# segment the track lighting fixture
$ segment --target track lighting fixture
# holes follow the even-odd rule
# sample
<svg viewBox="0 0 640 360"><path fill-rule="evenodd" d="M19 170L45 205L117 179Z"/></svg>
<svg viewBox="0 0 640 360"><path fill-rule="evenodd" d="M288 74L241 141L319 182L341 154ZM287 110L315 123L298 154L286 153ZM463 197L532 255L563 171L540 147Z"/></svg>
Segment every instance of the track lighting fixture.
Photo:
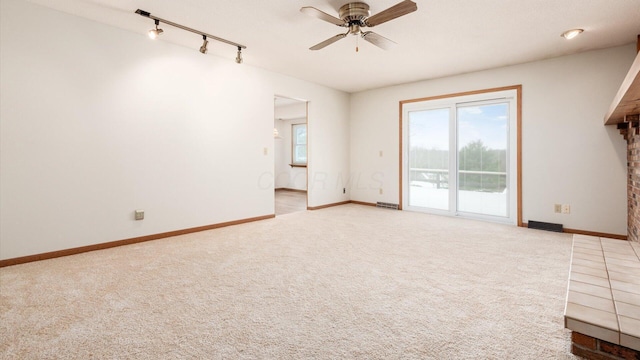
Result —
<svg viewBox="0 0 640 360"><path fill-rule="evenodd" d="M242 50L241 46L238 46L237 49L239 50L237 50L236 63L241 64L243 61L241 50Z"/></svg>
<svg viewBox="0 0 640 360"><path fill-rule="evenodd" d="M203 43L199 50L202 54L206 54L208 51L207 47L208 43L208 41L206 35L203 35Z"/></svg>
<svg viewBox="0 0 640 360"><path fill-rule="evenodd" d="M158 36L163 33L163 29L157 28L161 21L164 24L201 35L203 39L203 43L199 50L201 53L206 54L207 52L208 39L212 39L238 48L236 62L239 64L243 62L241 51L242 49L246 49L246 46L221 38L172 22L152 15L149 12L139 9L134 12L140 15L154 20L155 24L155 29L150 30L148 33L150 38L154 39Z"/></svg>
<svg viewBox="0 0 640 360"><path fill-rule="evenodd" d="M158 27L159 24L159 20L155 20L155 29L153 29L149 30L148 34L151 39L155 39L156 38L161 34L163 33L163 30L159 28Z"/></svg>

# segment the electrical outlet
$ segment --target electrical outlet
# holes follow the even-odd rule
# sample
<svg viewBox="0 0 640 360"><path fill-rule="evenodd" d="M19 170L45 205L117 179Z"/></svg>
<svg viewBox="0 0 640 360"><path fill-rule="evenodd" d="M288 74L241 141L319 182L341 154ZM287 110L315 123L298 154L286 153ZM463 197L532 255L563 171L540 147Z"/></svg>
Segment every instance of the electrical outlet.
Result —
<svg viewBox="0 0 640 360"><path fill-rule="evenodd" d="M562 205L560 204L554 204L554 213L562 213Z"/></svg>
<svg viewBox="0 0 640 360"><path fill-rule="evenodd" d="M566 205L562 205L562 213L565 214L570 214L571 210L571 209L570 205L564 204Z"/></svg>
<svg viewBox="0 0 640 360"><path fill-rule="evenodd" d="M346 188L343 188L343 194L346 194Z"/></svg>
<svg viewBox="0 0 640 360"><path fill-rule="evenodd" d="M266 148L263 148L263 153L264 155L268 155L268 148L264 147Z"/></svg>
<svg viewBox="0 0 640 360"><path fill-rule="evenodd" d="M379 157L383 157L383 152L381 149L379 152Z"/></svg>
<svg viewBox="0 0 640 360"><path fill-rule="evenodd" d="M134 214L135 218L135 220L143 220L144 218L144 210L135 210Z"/></svg>
<svg viewBox="0 0 640 360"><path fill-rule="evenodd" d="M382 195L383 193L383 189L381 188L379 188L379 194Z"/></svg>

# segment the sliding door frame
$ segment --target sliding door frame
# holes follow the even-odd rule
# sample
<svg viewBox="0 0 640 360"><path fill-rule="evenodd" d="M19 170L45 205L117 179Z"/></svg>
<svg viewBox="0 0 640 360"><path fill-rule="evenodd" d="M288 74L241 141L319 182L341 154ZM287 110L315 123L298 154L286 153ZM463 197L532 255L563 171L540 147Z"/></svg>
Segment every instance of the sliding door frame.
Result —
<svg viewBox="0 0 640 360"><path fill-rule="evenodd" d="M448 94L415 99L403 100L399 101L399 210L403 209L404 164L403 159L404 148L403 137L403 107L405 104L435 100L496 92L511 90L516 90L516 209L516 216L517 226L523 227L522 212L522 125L522 85L515 85L510 86Z"/></svg>

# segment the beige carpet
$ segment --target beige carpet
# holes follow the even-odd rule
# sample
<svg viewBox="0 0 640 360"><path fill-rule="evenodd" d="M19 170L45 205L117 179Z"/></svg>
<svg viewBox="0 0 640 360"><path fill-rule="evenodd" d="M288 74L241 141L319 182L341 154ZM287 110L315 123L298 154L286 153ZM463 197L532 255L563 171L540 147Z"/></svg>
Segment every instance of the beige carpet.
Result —
<svg viewBox="0 0 640 360"><path fill-rule="evenodd" d="M4 359L373 359L571 359L569 332L563 329L563 312L570 257L571 236L481 222L350 205L321 210L294 213L263 221L128 246L0 269L0 356Z"/></svg>

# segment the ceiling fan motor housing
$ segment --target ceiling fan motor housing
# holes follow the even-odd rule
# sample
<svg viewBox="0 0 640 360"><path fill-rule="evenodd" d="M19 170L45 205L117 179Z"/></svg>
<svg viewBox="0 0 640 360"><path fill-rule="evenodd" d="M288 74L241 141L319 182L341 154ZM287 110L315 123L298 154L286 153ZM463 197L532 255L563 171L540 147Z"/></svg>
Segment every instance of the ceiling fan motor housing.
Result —
<svg viewBox="0 0 640 360"><path fill-rule="evenodd" d="M360 31L360 27L364 25L364 20L370 16L369 5L365 3L361 2L354 2L352 3L348 3L342 6L339 10L339 15L341 19L345 21L348 25L350 29L350 34L358 34Z"/></svg>

